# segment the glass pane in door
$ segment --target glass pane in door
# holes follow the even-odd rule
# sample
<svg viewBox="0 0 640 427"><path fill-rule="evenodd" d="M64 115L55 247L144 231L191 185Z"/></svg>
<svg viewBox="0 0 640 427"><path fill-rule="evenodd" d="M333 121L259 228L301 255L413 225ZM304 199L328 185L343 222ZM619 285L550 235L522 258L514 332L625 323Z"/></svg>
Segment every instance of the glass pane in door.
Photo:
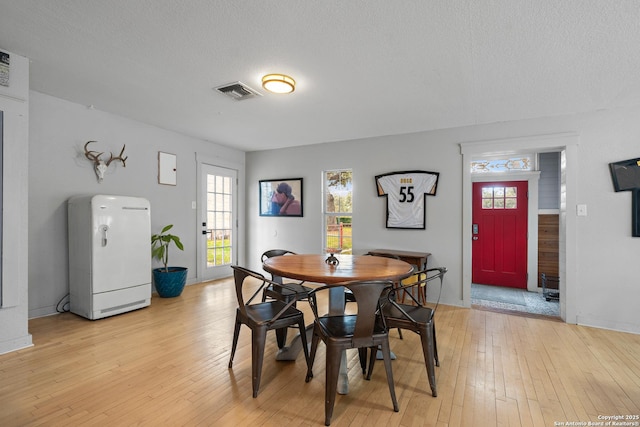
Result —
<svg viewBox="0 0 640 427"><path fill-rule="evenodd" d="M232 220L232 177L226 176L207 174L207 210L206 214L207 218L207 267L230 265L232 261L233 233Z"/></svg>

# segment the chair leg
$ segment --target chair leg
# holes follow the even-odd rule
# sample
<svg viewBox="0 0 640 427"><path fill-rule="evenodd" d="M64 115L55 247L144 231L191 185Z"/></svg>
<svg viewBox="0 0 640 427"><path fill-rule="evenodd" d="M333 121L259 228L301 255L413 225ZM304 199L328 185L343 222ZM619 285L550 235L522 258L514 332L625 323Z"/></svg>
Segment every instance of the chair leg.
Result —
<svg viewBox="0 0 640 427"><path fill-rule="evenodd" d="M316 326L314 324L314 332L312 338L311 349L309 357L307 373L305 380L305 382L309 382L312 377L313 379L313 374L312 369L314 362L317 349L319 342L319 336L316 332L315 328Z"/></svg>
<svg viewBox="0 0 640 427"><path fill-rule="evenodd" d="M230 360L228 366L230 368L232 368L233 361L236 350L239 334L241 326L241 322L239 321L237 315L236 317L235 325L231 351Z"/></svg>
<svg viewBox="0 0 640 427"><path fill-rule="evenodd" d="M432 319L433 337L433 344L434 352L435 366L439 367L440 365L439 361L437 348L436 331L434 320Z"/></svg>
<svg viewBox="0 0 640 427"><path fill-rule="evenodd" d="M400 339L403 339L403 336L401 328L397 328L397 329L399 336Z"/></svg>
<svg viewBox="0 0 640 427"><path fill-rule="evenodd" d="M366 376L366 380L370 380L371 378L377 356L377 353L378 347L376 346L372 347L370 347L371 354L370 355L369 366L368 371Z"/></svg>
<svg viewBox="0 0 640 427"><path fill-rule="evenodd" d="M260 384L261 373L262 369L267 329L266 327L257 327L252 330L252 376L253 398L257 397Z"/></svg>
<svg viewBox="0 0 640 427"><path fill-rule="evenodd" d="M298 324L300 333L300 337L305 357L305 362L309 367L309 351L307 341L307 336L306 329L303 318L301 318Z"/></svg>
<svg viewBox="0 0 640 427"><path fill-rule="evenodd" d="M333 346L327 346L326 353L326 374L325 397L325 425L329 427L334 407L341 361L342 354L342 350Z"/></svg>
<svg viewBox="0 0 640 427"><path fill-rule="evenodd" d="M390 348L388 340L384 340L381 345L387 378L389 388L394 410L395 412L399 412L399 407L396 396L392 370Z"/></svg>
<svg viewBox="0 0 640 427"><path fill-rule="evenodd" d="M282 349L285 345L286 344L287 332L288 328L284 327L286 328L275 329L276 335L277 345L279 349Z"/></svg>
<svg viewBox="0 0 640 427"><path fill-rule="evenodd" d="M433 345L434 341L433 336L433 323L427 323L426 327L420 334L425 364L430 385L433 397L437 397L436 381L435 377L434 356L434 350Z"/></svg>
<svg viewBox="0 0 640 427"><path fill-rule="evenodd" d="M365 347L360 347L362 348L358 348L359 358L360 363L362 370L363 375L367 374L366 373L366 369L367 365L366 361L367 355L367 348Z"/></svg>

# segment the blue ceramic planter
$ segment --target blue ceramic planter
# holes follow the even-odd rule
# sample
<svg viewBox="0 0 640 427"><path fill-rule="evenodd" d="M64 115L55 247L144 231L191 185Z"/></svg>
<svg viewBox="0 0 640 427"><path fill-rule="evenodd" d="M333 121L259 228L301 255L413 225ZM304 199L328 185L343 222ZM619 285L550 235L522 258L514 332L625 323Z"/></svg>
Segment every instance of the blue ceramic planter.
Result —
<svg viewBox="0 0 640 427"><path fill-rule="evenodd" d="M154 285L160 297L170 298L179 296L182 292L186 283L187 273L187 268L183 267L168 267L169 272L166 272L164 268L157 268L152 270L154 282Z"/></svg>

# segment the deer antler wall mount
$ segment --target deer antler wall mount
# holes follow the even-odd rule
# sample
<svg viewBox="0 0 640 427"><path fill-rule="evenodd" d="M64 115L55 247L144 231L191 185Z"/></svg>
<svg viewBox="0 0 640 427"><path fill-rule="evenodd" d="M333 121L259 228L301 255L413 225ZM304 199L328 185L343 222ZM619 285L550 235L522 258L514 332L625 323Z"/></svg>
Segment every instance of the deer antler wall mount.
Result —
<svg viewBox="0 0 640 427"><path fill-rule="evenodd" d="M123 147L120 153L117 157L114 157L112 153L110 153L110 158L106 162L100 159L100 156L105 153L101 152L91 151L87 148L89 144L98 141L89 141L84 145L85 157L94 163L94 169L98 179L98 182L101 183L104 178L104 174L109 166L113 161L117 160L121 161L124 167L126 167L126 161L128 157L123 157L124 152L126 145L126 143Z"/></svg>

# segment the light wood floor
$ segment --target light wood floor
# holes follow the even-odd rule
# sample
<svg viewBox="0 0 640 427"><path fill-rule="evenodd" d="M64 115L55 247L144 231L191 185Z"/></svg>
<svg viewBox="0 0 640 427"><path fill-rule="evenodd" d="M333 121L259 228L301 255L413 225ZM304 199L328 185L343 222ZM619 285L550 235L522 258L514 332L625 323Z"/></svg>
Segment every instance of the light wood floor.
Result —
<svg viewBox="0 0 640 427"><path fill-rule="evenodd" d="M127 426L131 425L156 426L200 425L205 426L321 426L324 420L324 351L319 351L311 383L304 382L306 368L302 354L295 362L276 362L275 336L266 350L260 395L253 400L251 394L250 332L243 328L233 369L227 369L232 335L235 301L230 280L188 286L180 298L166 299L154 297L149 308L96 321L87 320L69 313L29 321L35 347L0 356L0 426ZM557 423L599 421L598 416L638 416L640 412L640 336L566 324L555 321L440 305L436 317L440 368L436 368L439 394L436 399L431 396L417 336L407 331L403 340L392 330L391 347L398 357L393 366L400 413L393 412L382 363L378 363L371 382L362 380L355 351L349 353L350 394L338 397L331 426L553 426ZM303 302L308 324L312 320L307 304Z"/></svg>

